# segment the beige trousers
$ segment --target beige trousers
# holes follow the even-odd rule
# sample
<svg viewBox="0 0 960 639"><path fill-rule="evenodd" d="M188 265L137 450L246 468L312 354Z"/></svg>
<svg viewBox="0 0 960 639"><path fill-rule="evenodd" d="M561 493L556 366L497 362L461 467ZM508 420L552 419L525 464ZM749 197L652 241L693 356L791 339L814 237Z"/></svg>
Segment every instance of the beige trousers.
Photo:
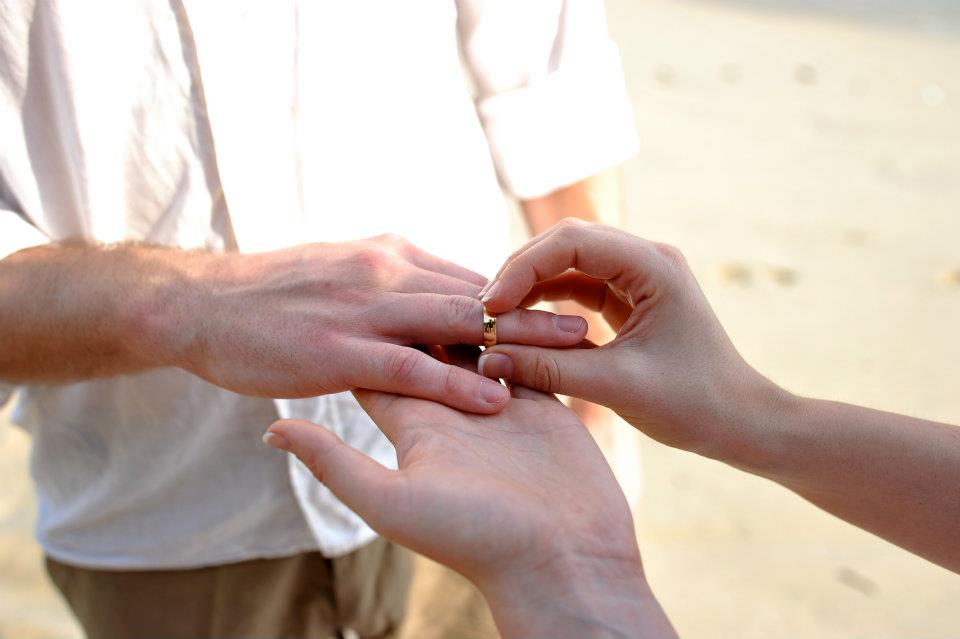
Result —
<svg viewBox="0 0 960 639"><path fill-rule="evenodd" d="M65 564L47 558L47 571L91 639L335 639L358 636L367 639L394 639L405 612L412 567L409 552L380 538L350 555L329 559L315 552L277 559L257 560L188 570L126 571L88 569Z"/></svg>

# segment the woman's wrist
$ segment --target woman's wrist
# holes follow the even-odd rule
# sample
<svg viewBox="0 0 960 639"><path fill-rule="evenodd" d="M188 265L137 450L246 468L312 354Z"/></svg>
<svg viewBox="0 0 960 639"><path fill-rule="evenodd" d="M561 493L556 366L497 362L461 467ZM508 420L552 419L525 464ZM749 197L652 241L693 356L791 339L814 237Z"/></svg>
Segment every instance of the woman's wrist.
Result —
<svg viewBox="0 0 960 639"><path fill-rule="evenodd" d="M746 385L741 393L731 397L718 421L719 431L723 433L711 457L751 473L764 475L780 466L785 455L789 453L791 443L797 435L798 417L804 409L804 399L789 392L756 373L756 378Z"/></svg>

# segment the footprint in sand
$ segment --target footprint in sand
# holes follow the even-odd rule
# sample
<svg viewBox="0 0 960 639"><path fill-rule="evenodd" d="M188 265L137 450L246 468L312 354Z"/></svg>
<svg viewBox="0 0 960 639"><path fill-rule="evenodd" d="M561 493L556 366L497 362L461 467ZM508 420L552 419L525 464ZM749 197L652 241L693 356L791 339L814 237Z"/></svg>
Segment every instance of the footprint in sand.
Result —
<svg viewBox="0 0 960 639"><path fill-rule="evenodd" d="M850 246L863 246L866 241L866 233L863 229L855 228L851 228L844 231L842 235L842 238L845 243Z"/></svg>
<svg viewBox="0 0 960 639"><path fill-rule="evenodd" d="M672 86L676 81L676 74L672 67L665 65L661 65L656 68L654 72L654 76L657 83L662 86Z"/></svg>
<svg viewBox="0 0 960 639"><path fill-rule="evenodd" d="M793 76L796 82L803 85L811 85L815 84L817 77L817 72L816 68L809 64L797 64L793 70Z"/></svg>
<svg viewBox="0 0 960 639"><path fill-rule="evenodd" d="M878 587L876 583L868 577L849 567L841 567L837 569L836 577L838 582L866 596L871 597L878 591Z"/></svg>
<svg viewBox="0 0 960 639"><path fill-rule="evenodd" d="M735 84L741 79L742 75L741 67L735 63L727 63L720 66L719 74L721 81L728 84Z"/></svg>
<svg viewBox="0 0 960 639"><path fill-rule="evenodd" d="M753 280L753 274L750 268L740 263L731 262L722 264L719 269L719 276L721 281L726 284L735 284L745 287L750 285Z"/></svg>
<svg viewBox="0 0 960 639"><path fill-rule="evenodd" d="M770 274L774 282L778 285L784 287L791 287L795 285L798 278L797 272L793 269L786 267L772 267L770 270Z"/></svg>
<svg viewBox="0 0 960 639"><path fill-rule="evenodd" d="M960 287L960 266L947 270L941 274L941 280L944 285L953 288Z"/></svg>
<svg viewBox="0 0 960 639"><path fill-rule="evenodd" d="M736 262L727 262L720 265L718 275L721 282L725 284L746 287L751 286L756 278L756 273L750 266ZM787 288L796 285L798 278L798 274L793 268L778 266L769 266L762 271L769 276L776 285Z"/></svg>

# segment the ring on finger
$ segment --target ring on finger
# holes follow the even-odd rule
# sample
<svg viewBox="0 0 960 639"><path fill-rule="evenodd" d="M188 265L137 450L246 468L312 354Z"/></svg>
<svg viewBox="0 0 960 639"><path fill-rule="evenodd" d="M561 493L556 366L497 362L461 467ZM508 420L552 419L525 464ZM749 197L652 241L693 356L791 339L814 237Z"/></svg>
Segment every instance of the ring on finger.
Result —
<svg viewBox="0 0 960 639"><path fill-rule="evenodd" d="M497 321L495 316L489 315L485 310L483 317L483 347L489 347L497 344Z"/></svg>

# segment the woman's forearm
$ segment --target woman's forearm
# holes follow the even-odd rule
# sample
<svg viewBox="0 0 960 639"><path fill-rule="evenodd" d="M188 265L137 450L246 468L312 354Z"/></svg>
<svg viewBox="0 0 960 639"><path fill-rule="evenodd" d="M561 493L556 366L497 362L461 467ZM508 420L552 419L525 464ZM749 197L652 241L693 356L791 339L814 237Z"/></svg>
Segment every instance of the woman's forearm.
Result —
<svg viewBox="0 0 960 639"><path fill-rule="evenodd" d="M834 402L796 397L783 393L762 409L743 412L753 423L753 440L727 447L723 461L780 483L826 511L951 570L960 572L960 451L960 427Z"/></svg>
<svg viewBox="0 0 960 639"><path fill-rule="evenodd" d="M744 361L721 326L681 252L674 247L637 238L617 229L567 220L515 253L481 297L488 312L505 312L531 300L575 299L600 310L619 334L614 342L595 349L546 349L499 344L485 351L479 360L484 374L540 390L575 396L610 407L631 424L661 442L720 460L778 482L831 513L950 569L960 571L960 428L843 404L794 397L762 377Z"/></svg>

